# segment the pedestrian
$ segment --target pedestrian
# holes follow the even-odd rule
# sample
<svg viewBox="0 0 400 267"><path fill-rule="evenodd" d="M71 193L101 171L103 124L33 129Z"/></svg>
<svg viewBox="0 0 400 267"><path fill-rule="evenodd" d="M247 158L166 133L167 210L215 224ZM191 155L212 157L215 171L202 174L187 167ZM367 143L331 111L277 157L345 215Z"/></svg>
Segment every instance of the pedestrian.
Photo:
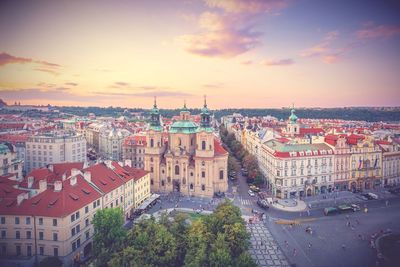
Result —
<svg viewBox="0 0 400 267"><path fill-rule="evenodd" d="M387 199L385 202L386 207L388 207L389 203L389 201Z"/></svg>
<svg viewBox="0 0 400 267"><path fill-rule="evenodd" d="M350 227L350 221L347 221L346 226L349 227Z"/></svg>
<svg viewBox="0 0 400 267"><path fill-rule="evenodd" d="M358 219L355 220L357 225L360 225L360 223Z"/></svg>
<svg viewBox="0 0 400 267"><path fill-rule="evenodd" d="M289 242L285 240L284 243L285 243L285 247L288 248L289 244L287 243Z"/></svg>
<svg viewBox="0 0 400 267"><path fill-rule="evenodd" d="M293 256L296 256L297 255L297 251L295 247L293 250Z"/></svg>
<svg viewBox="0 0 400 267"><path fill-rule="evenodd" d="M346 250L346 248L345 244L342 244L342 249L345 250Z"/></svg>
<svg viewBox="0 0 400 267"><path fill-rule="evenodd" d="M307 213L309 217L310 215L310 210L307 210Z"/></svg>
<svg viewBox="0 0 400 267"><path fill-rule="evenodd" d="M312 246L311 242L309 242L308 247L309 251L310 250Z"/></svg>

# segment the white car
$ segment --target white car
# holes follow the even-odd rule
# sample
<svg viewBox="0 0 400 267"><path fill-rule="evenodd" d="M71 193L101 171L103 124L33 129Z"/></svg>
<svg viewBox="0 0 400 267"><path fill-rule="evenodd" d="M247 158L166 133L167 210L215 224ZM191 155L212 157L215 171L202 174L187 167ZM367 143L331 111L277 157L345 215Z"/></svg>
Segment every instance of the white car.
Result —
<svg viewBox="0 0 400 267"><path fill-rule="evenodd" d="M254 197L255 195L255 193L251 190L249 190L248 193L251 197Z"/></svg>

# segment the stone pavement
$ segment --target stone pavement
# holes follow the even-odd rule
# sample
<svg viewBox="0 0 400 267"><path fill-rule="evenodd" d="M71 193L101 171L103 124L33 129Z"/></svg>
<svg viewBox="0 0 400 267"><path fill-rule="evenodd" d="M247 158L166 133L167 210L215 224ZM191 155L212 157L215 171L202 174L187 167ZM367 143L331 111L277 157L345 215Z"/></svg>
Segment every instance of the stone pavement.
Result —
<svg viewBox="0 0 400 267"><path fill-rule="evenodd" d="M251 234L250 243L250 247L249 251L252 257L256 262L259 266L276 267L291 266L277 243L263 222L254 222L256 223L246 225L247 231Z"/></svg>

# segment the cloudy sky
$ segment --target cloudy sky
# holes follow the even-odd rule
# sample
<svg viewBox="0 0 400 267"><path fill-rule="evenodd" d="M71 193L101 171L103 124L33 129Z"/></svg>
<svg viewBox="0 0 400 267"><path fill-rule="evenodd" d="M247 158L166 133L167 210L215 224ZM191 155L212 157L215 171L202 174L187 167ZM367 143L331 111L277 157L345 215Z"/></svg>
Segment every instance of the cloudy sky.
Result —
<svg viewBox="0 0 400 267"><path fill-rule="evenodd" d="M150 107L153 96L157 96L161 108L180 108L185 98L189 107L200 107L204 93L211 108L239 107L286 107L292 104L303 107L370 106L400 106L400 3L394 0L335 0L329 1L309 0L187 0L109 1L10 1L2 0L0 4L0 98L10 103L18 100L23 104L51 104L56 105Z"/></svg>

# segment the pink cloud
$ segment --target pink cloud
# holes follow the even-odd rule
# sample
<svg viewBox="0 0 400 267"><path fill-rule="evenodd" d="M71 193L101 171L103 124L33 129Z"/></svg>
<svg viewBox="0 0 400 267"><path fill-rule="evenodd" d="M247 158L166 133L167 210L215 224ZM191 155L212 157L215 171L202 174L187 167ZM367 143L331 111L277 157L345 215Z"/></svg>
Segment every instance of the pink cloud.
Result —
<svg viewBox="0 0 400 267"><path fill-rule="evenodd" d="M272 10L284 8L289 4L289 0L205 0L206 4L210 7L220 8L227 12L234 13L263 13L272 11Z"/></svg>
<svg viewBox="0 0 400 267"><path fill-rule="evenodd" d="M289 58L285 59L271 60L265 60L260 64L267 66L285 66L294 64L294 60Z"/></svg>
<svg viewBox="0 0 400 267"><path fill-rule="evenodd" d="M251 27L245 27L247 21L241 16L219 15L215 13L205 12L200 16L198 23L203 32L195 34L184 35L178 38L183 44L185 50L190 53L206 57L214 57L231 58L248 51L260 44L260 39L261 33L253 31Z"/></svg>
<svg viewBox="0 0 400 267"><path fill-rule="evenodd" d="M381 25L377 26L372 23L368 23L365 27L365 28L356 32L356 36L361 39L384 38L389 38L400 34L400 26Z"/></svg>
<svg viewBox="0 0 400 267"><path fill-rule="evenodd" d="M251 60L245 60L247 61L242 61L241 64L246 65L252 65L253 63L253 61Z"/></svg>
<svg viewBox="0 0 400 267"><path fill-rule="evenodd" d="M19 57L8 54L4 52L0 53L0 66L3 66L9 64L33 64L37 66L34 69L34 70L48 73L54 75L59 75L58 68L61 67L59 64L51 63L46 61L34 60L30 58Z"/></svg>

